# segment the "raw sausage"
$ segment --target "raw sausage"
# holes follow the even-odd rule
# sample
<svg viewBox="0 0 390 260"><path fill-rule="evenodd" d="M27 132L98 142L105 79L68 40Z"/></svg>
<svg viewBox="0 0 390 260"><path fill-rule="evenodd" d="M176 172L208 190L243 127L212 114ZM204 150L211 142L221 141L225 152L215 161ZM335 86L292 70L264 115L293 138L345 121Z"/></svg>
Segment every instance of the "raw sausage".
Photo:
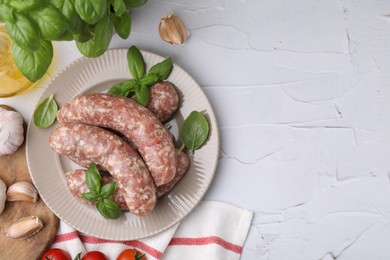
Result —
<svg viewBox="0 0 390 260"><path fill-rule="evenodd" d="M164 122L171 118L174 113L178 108L179 104L179 97L175 87L171 82L167 81L163 81L153 84L150 88L150 98L148 104L145 106L162 122Z"/></svg>
<svg viewBox="0 0 390 260"><path fill-rule="evenodd" d="M92 203L84 199L80 194L87 192L88 188L85 182L85 177L86 169L78 169L66 173L67 184L71 193L76 197L89 204L93 205L96 203ZM183 151L177 150L179 160L177 172L173 180L166 184L161 186L157 187L157 196L161 197L168 193L182 178L186 172L189 166L189 158ZM123 210L128 209L123 197L124 191L118 187L112 198ZM102 175L102 185L106 184L115 180L113 177L109 175Z"/></svg>
<svg viewBox="0 0 390 260"><path fill-rule="evenodd" d="M117 182L118 186L125 191L124 198L129 209L133 213L141 216L148 215L153 209L157 200L155 185L143 161L131 146L118 136L102 128L93 126L74 123L61 124L52 132L49 138L50 147L56 152L60 154L73 156L85 160L90 160L100 165L111 173Z"/></svg>
<svg viewBox="0 0 390 260"><path fill-rule="evenodd" d="M96 93L88 93L76 97L60 109L56 118L62 123L71 122L75 122L109 128L118 131L129 139L137 148L145 162L157 186L167 183L172 180L176 173L177 161L177 156L171 135L154 114L146 108L139 105L132 99L112 94Z"/></svg>

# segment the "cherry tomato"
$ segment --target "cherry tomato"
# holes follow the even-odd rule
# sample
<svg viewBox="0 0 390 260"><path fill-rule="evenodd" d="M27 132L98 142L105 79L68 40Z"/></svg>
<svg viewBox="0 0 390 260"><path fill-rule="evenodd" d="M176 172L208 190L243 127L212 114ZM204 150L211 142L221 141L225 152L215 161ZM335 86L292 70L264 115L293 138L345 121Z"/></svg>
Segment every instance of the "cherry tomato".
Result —
<svg viewBox="0 0 390 260"><path fill-rule="evenodd" d="M146 260L146 257L138 251L134 249L127 249L123 251L117 256L117 260Z"/></svg>
<svg viewBox="0 0 390 260"><path fill-rule="evenodd" d="M107 260L106 256L102 253L98 251L91 251L87 253L82 257L82 260Z"/></svg>
<svg viewBox="0 0 390 260"><path fill-rule="evenodd" d="M42 260L71 260L71 258L69 254L65 251L61 249L57 248L52 248L45 252L46 253L42 256Z"/></svg>

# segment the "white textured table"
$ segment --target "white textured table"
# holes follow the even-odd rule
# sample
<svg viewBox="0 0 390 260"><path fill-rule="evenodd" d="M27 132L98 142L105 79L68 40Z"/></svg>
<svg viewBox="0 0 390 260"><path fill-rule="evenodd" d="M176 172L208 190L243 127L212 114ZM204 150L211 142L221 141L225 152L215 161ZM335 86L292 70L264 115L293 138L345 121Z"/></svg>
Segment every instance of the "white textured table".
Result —
<svg viewBox="0 0 390 260"><path fill-rule="evenodd" d="M127 48L131 45L163 55L171 55L174 61L191 74L204 89L215 110L220 128L221 142L219 164L214 181L204 200L220 200L254 211L255 216L241 259L277 260L286 259L355 259L390 259L390 112L390 2L385 0L347 1L278 0L272 1L246 0L228 0L168 1L150 0L145 6L134 11L132 33L126 42L115 36L110 48ZM187 25L191 33L189 41L183 46L172 46L161 41L156 30L160 17L169 11L175 11ZM40 86L29 93L13 98L1 99L1 103L12 105L23 114L26 120L30 118L33 107L44 86ZM57 43L56 48L55 72L80 56L73 43Z"/></svg>

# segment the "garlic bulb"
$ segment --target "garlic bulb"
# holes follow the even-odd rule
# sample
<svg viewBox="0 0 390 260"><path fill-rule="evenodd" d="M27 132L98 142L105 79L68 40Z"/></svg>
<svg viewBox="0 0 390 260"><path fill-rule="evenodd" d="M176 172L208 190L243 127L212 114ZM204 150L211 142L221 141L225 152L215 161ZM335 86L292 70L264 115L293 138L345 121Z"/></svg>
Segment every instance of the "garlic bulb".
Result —
<svg viewBox="0 0 390 260"><path fill-rule="evenodd" d="M2 213L5 207L6 197L6 190L7 188L5 183L0 178L0 214Z"/></svg>
<svg viewBox="0 0 390 260"><path fill-rule="evenodd" d="M24 140L24 133L23 118L21 114L15 111L10 111L0 106L0 156L2 155L11 154L15 152L20 147Z"/></svg>
<svg viewBox="0 0 390 260"><path fill-rule="evenodd" d="M162 18L159 24L158 30L159 32L160 38L165 41L172 44L178 44L176 45L182 44L187 40L189 36L189 32L184 24L181 19L171 12L164 16Z"/></svg>

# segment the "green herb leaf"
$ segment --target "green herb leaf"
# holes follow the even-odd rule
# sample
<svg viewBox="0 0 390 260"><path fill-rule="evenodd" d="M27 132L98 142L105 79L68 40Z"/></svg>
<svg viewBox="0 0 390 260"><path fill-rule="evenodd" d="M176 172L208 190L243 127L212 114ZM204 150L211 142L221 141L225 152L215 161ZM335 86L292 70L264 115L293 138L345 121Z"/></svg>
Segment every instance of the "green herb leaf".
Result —
<svg viewBox="0 0 390 260"><path fill-rule="evenodd" d="M1 4L0 7L0 22L9 22L13 23L15 20L13 13L13 11L11 7L5 4Z"/></svg>
<svg viewBox="0 0 390 260"><path fill-rule="evenodd" d="M91 191L95 192L99 195L100 195L101 189L101 177L99 172L97 169L96 164L92 162L88 168L86 172L86 176L85 177L87 186L90 190Z"/></svg>
<svg viewBox="0 0 390 260"><path fill-rule="evenodd" d="M83 193L81 194L83 198L91 202L98 201L100 198L99 194L94 191L88 191L90 192Z"/></svg>
<svg viewBox="0 0 390 260"><path fill-rule="evenodd" d="M146 67L142 54L136 46L131 46L128 50L127 54L128 66L131 74L135 79L139 79L144 76Z"/></svg>
<svg viewBox="0 0 390 260"><path fill-rule="evenodd" d="M71 28L66 18L62 14L59 10L52 5L48 5L46 8L30 11L29 14L34 20L38 26L40 31L43 38L50 41L59 40L72 40L73 38L71 31Z"/></svg>
<svg viewBox="0 0 390 260"><path fill-rule="evenodd" d="M13 7L21 11L28 11L39 8L44 6L49 2L46 0L27 0L29 1L23 0L11 0L9 4Z"/></svg>
<svg viewBox="0 0 390 260"><path fill-rule="evenodd" d="M76 42L78 49L84 56L89 57L97 57L103 54L107 50L112 38L112 33L113 27L110 18L110 16L106 16L97 23L94 29L93 37L89 40L85 42Z"/></svg>
<svg viewBox="0 0 390 260"><path fill-rule="evenodd" d="M127 8L133 8L142 6L148 1L146 0L124 0L125 4Z"/></svg>
<svg viewBox="0 0 390 260"><path fill-rule="evenodd" d="M155 74L149 72L149 73L145 75L145 76L140 79L141 85L145 86L149 86L159 81L159 76Z"/></svg>
<svg viewBox="0 0 390 260"><path fill-rule="evenodd" d="M141 85L135 89L136 99L137 103L145 107L147 104L150 98L150 92L148 87L143 85Z"/></svg>
<svg viewBox="0 0 390 260"><path fill-rule="evenodd" d="M189 150L193 151L199 149L203 145L207 138L209 133L209 125L207 120L202 113L196 111L192 111L183 124L179 132L179 137L181 141Z"/></svg>
<svg viewBox="0 0 390 260"><path fill-rule="evenodd" d="M107 0L75 0L75 8L77 12L84 21L90 24L95 24L104 17L107 13Z"/></svg>
<svg viewBox="0 0 390 260"><path fill-rule="evenodd" d="M69 24L73 33L78 33L81 31L80 29L86 22L81 19L81 18L76 11L74 3L74 0L50 0L51 4L61 12L64 17L65 17Z"/></svg>
<svg viewBox="0 0 390 260"><path fill-rule="evenodd" d="M12 54L17 68L21 71L23 75L31 81L34 82L41 78L45 74L51 63L53 56L53 47L51 42L42 40L39 49L36 51L30 51L20 47L16 44L12 44Z"/></svg>
<svg viewBox="0 0 390 260"><path fill-rule="evenodd" d="M121 214L121 210L119 206L112 200L108 199L104 198L106 199L100 199L97 204L96 206L98 210L105 218L110 219L115 219L119 218Z"/></svg>
<svg viewBox="0 0 390 260"><path fill-rule="evenodd" d="M74 24L74 27L72 27L73 35L74 40L77 42L86 42L92 39L95 26L93 25L88 24L82 20L81 19L77 19L77 23Z"/></svg>
<svg viewBox="0 0 390 260"><path fill-rule="evenodd" d="M171 57L167 56L166 59L159 63L158 63L151 67L148 73L152 73L158 75L160 81L167 79L170 74L172 70L173 65Z"/></svg>
<svg viewBox="0 0 390 260"><path fill-rule="evenodd" d="M120 16L112 15L112 20L115 30L122 39L126 39L129 37L131 30L131 19L130 15L126 12L125 12Z"/></svg>
<svg viewBox="0 0 390 260"><path fill-rule="evenodd" d="M112 183L105 184L101 189L100 196L103 198L107 198L114 194L116 190L117 186L116 182L110 182Z"/></svg>
<svg viewBox="0 0 390 260"><path fill-rule="evenodd" d="M135 90L138 85L138 84L137 80L131 79L131 80L123 82L118 83L112 86L108 91L109 94L114 94L127 97L130 93L131 92L135 92Z"/></svg>
<svg viewBox="0 0 390 260"><path fill-rule="evenodd" d="M53 94L47 98L40 102L35 109L33 116L34 122L35 125L40 128L46 128L53 124L54 120L55 121L58 110L58 106L54 98Z"/></svg>
<svg viewBox="0 0 390 260"><path fill-rule="evenodd" d="M126 6L123 0L110 0L110 1L112 5L116 16L121 16L126 10Z"/></svg>
<svg viewBox="0 0 390 260"><path fill-rule="evenodd" d="M38 29L34 25L27 17L20 13L15 12L14 14L15 22L7 21L6 20L7 30L14 43L24 49L28 51L36 51L40 48L41 40L40 33Z"/></svg>

